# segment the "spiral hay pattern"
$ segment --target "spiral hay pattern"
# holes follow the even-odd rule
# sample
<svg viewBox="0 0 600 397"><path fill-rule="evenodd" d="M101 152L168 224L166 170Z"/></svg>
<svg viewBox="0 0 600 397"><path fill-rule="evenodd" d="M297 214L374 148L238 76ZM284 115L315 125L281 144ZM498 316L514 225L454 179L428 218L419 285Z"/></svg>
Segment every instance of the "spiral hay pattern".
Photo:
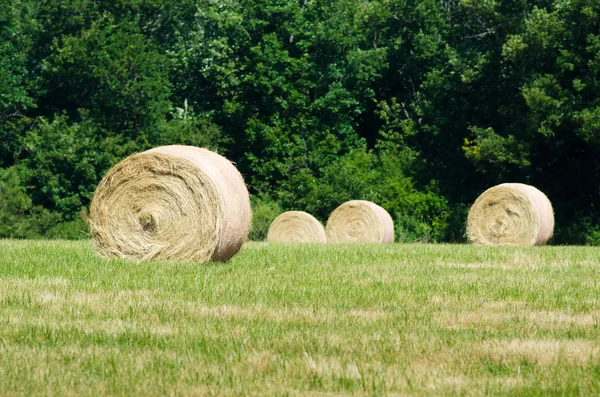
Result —
<svg viewBox="0 0 600 397"><path fill-rule="evenodd" d="M311 215L302 211L291 211L282 213L270 225L267 237L267 242L295 242L318 243L322 243L326 242L326 238L325 229L319 221Z"/></svg>
<svg viewBox="0 0 600 397"><path fill-rule="evenodd" d="M523 246L544 245L552 237L554 226L554 216L552 206L547 197L540 191L532 186L516 183L505 183L486 190L475 202L469 211L467 225L467 233L469 240L475 244L493 246Z"/></svg>
<svg viewBox="0 0 600 397"><path fill-rule="evenodd" d="M248 192L242 177L233 164L223 157L208 150L189 146L172 145L157 148L130 156L112 168L100 183L95 193L90 210L90 229L94 244L102 256L141 260L156 259L178 259L202 262L226 260L238 252L246 239L251 220L251 210Z"/></svg>
<svg viewBox="0 0 600 397"><path fill-rule="evenodd" d="M369 242L380 243L386 243L393 242L394 238L394 230L393 221L389 213L379 206L371 202L362 200L355 200L344 203L333 211L328 220L326 228L327 242L354 243Z"/></svg>

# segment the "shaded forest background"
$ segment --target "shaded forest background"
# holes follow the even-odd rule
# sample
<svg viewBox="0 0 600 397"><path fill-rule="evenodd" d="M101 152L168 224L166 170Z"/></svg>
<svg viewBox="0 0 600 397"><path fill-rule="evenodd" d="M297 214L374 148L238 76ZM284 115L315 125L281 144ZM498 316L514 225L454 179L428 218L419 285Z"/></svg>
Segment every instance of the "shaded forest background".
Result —
<svg viewBox="0 0 600 397"><path fill-rule="evenodd" d="M129 154L167 143L204 146L222 153L237 164L252 192L255 217L252 238L263 236L270 221L282 210L305 210L325 221L330 211L348 199L366 199L379 203L394 216L398 241L463 241L467 208L485 188L507 181L533 184L548 195L556 212L555 243L600 244L600 101L600 2L593 0L532 1L528 0L170 0L0 0L0 237L33 238L42 237L85 238L85 213L97 184L107 170Z"/></svg>

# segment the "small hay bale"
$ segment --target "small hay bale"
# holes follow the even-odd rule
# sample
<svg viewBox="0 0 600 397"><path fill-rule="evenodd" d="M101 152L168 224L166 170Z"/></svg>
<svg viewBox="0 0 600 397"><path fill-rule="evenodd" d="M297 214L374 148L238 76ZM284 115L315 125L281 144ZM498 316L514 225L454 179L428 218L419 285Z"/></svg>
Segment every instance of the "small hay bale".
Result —
<svg viewBox="0 0 600 397"><path fill-rule="evenodd" d="M319 221L311 215L302 211L288 211L279 215L270 225L267 237L267 242L295 242L318 243L322 243L326 242L326 238L325 229Z"/></svg>
<svg viewBox="0 0 600 397"><path fill-rule="evenodd" d="M208 150L189 146L172 145L156 148L129 156L111 169L99 184L91 204L90 213L90 230L94 244L102 256L141 260L156 259L166 260L177 259L202 262L227 260L239 251L246 239L252 216L248 191L241 175L232 163L225 158Z"/></svg>
<svg viewBox="0 0 600 397"><path fill-rule="evenodd" d="M354 243L371 242L380 243L389 243L394 241L394 230L393 221L388 212L381 207L371 202L362 200L352 200L341 205L332 212L328 220L326 228L327 242Z"/></svg>
<svg viewBox="0 0 600 397"><path fill-rule="evenodd" d="M517 183L506 183L492 187L479 196L469 211L467 225L467 234L470 241L475 244L493 246L525 246L544 245L552 237L554 226L554 215L552 206L546 195L533 186Z"/></svg>

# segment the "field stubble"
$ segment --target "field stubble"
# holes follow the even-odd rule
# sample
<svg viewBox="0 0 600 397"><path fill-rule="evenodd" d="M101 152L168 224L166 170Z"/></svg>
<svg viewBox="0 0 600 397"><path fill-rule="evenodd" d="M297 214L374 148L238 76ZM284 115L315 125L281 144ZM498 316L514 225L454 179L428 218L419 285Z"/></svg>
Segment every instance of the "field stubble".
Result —
<svg viewBox="0 0 600 397"><path fill-rule="evenodd" d="M520 395L599 395L600 389L600 249L588 247L491 248L453 245L298 245L251 243L229 262L213 264L106 261L96 258L89 242L0 240L0 395L120 395L131 394L156 395L298 395L330 393L369 395L393 394Z"/></svg>

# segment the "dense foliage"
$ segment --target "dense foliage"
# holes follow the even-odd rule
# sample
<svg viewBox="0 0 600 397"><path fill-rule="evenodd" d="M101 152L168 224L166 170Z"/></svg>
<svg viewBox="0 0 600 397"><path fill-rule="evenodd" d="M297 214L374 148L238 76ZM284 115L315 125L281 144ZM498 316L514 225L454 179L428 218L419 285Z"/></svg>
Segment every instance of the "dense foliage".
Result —
<svg viewBox="0 0 600 397"><path fill-rule="evenodd" d="M594 0L435 0L184 0L173 2L154 0L123 0L108 2L85 0L0 0L0 237L82 236L86 208L101 177L110 167L128 154L162 144L189 144L213 148L234 161L245 176L258 211L253 236L259 238L271 218L282 210L306 210L325 220L330 211L347 199L370 199L382 205L394 216L399 241L459 241L464 239L465 214L470 203L486 188L505 181L531 183L545 192L554 203L557 221L555 243L600 243L600 151L600 3Z"/></svg>

